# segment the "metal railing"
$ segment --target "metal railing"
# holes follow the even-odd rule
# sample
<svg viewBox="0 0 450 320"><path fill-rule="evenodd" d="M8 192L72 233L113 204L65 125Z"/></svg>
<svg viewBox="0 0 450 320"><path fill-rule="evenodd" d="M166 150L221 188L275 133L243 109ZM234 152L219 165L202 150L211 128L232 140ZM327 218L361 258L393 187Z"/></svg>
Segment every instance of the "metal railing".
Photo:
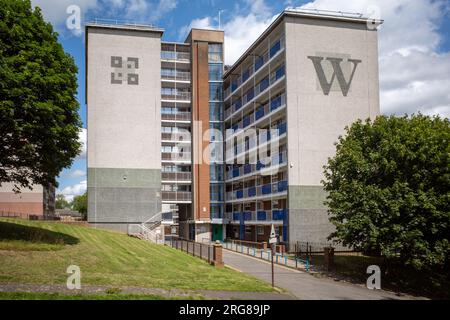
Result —
<svg viewBox="0 0 450 320"><path fill-rule="evenodd" d="M191 140L191 134L189 133L168 133L163 132L161 135L162 140L177 142L190 142Z"/></svg>
<svg viewBox="0 0 450 320"><path fill-rule="evenodd" d="M287 153L288 152L284 151L271 157L271 163L263 164L260 160L257 164L252 163L242 164L242 166L233 169L226 172L225 175L226 180L230 180L236 178L248 175L252 175L259 172L262 170L266 172L266 170L275 169L279 168L279 166L287 165Z"/></svg>
<svg viewBox="0 0 450 320"><path fill-rule="evenodd" d="M292 268L302 270L309 272L318 270L317 266L311 266L310 261L311 261L310 256L306 257L307 258L293 257L285 253L284 250L285 246L281 244L276 245L275 255L269 248L265 249L266 248L261 249L251 246L245 245L245 242L225 242L223 244L223 248L228 250L237 252L251 256L262 260L271 261L273 255L273 260L275 264L281 265Z"/></svg>
<svg viewBox="0 0 450 320"><path fill-rule="evenodd" d="M161 59L165 60L182 61L190 61L191 57L190 53L186 52L182 52L168 51L164 50L162 51L161 52Z"/></svg>
<svg viewBox="0 0 450 320"><path fill-rule="evenodd" d="M255 111L245 116L237 123L233 123L231 128L235 131L231 136L227 137L227 139L230 139L236 135L236 132L236 131L241 129L244 130L249 127L253 125L258 123L261 118L268 115L286 104L286 97L285 93L284 93L270 100L270 102L258 107Z"/></svg>
<svg viewBox="0 0 450 320"><path fill-rule="evenodd" d="M161 72L161 78L165 80L171 80L190 81L191 79L191 74L190 72L180 71L173 69L163 69Z"/></svg>
<svg viewBox="0 0 450 320"><path fill-rule="evenodd" d="M169 241L166 241L166 245L169 245L173 248L183 251L193 256L198 257L210 263L214 262L214 248L213 244L196 242L190 240L182 239L177 239L173 238Z"/></svg>
<svg viewBox="0 0 450 320"><path fill-rule="evenodd" d="M88 24L107 25L114 25L121 26L119 25L125 26L144 27L156 29L158 28L154 25L146 23L140 23L130 20L109 19L103 19L95 18L95 19L88 22Z"/></svg>
<svg viewBox="0 0 450 320"><path fill-rule="evenodd" d="M161 175L163 181L191 181L192 177L192 173L190 172L162 172Z"/></svg>
<svg viewBox="0 0 450 320"><path fill-rule="evenodd" d="M189 112L179 112L177 113L163 113L161 114L161 118L162 120L179 121L191 121L191 113Z"/></svg>
<svg viewBox="0 0 450 320"><path fill-rule="evenodd" d="M161 153L162 160L171 161L191 161L191 153L189 152L168 152L165 152Z"/></svg>
<svg viewBox="0 0 450 320"><path fill-rule="evenodd" d="M242 217L244 222L265 222L269 221L273 222L274 221L283 222L284 215L287 214L287 209L280 209L278 210L265 210L234 212L229 212L225 213L225 217L230 221L235 223L239 223Z"/></svg>
<svg viewBox="0 0 450 320"><path fill-rule="evenodd" d="M269 77L270 80L267 85L261 86L261 82L254 87L247 91L243 96L238 99L234 100L230 108L225 110L225 119L229 118L232 115L239 110L246 107L248 105L257 97L264 92L265 92L272 86L280 79L285 75L285 65L283 64L275 71L270 74Z"/></svg>
<svg viewBox="0 0 450 320"><path fill-rule="evenodd" d="M287 192L287 181L285 180L274 182L275 183L254 186L232 191L231 194L228 191L226 199L228 201L232 200L236 200L250 198L267 195L273 195L278 193Z"/></svg>
<svg viewBox="0 0 450 320"><path fill-rule="evenodd" d="M284 38L282 37L275 41L274 41L270 50L266 51L260 56L255 55L255 59L254 64L251 65L242 72L239 77L233 80L228 88L225 89L224 94L225 100L228 100L231 94L241 87L245 83L250 79L261 69L274 57L282 50L285 48Z"/></svg>
<svg viewBox="0 0 450 320"><path fill-rule="evenodd" d="M162 200L165 201L190 201L192 200L192 196L191 192L183 191L163 191L161 192Z"/></svg>
<svg viewBox="0 0 450 320"><path fill-rule="evenodd" d="M191 99L191 93L189 92L182 92L166 93L162 92L161 95L161 99L166 100L173 100L190 101Z"/></svg>

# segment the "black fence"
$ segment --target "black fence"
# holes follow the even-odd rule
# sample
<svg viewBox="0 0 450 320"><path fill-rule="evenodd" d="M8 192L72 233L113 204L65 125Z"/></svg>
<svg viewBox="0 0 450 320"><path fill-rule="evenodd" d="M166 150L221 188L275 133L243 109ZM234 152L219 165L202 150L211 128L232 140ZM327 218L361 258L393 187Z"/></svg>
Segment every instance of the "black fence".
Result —
<svg viewBox="0 0 450 320"><path fill-rule="evenodd" d="M175 238L173 238L168 241L166 241L166 245L169 245L174 248L185 252L193 256L198 257L210 263L214 262L214 249L212 244L203 243L195 242L191 240Z"/></svg>
<svg viewBox="0 0 450 320"><path fill-rule="evenodd" d="M290 243L289 248L289 252L293 254L297 257L302 257L314 255L324 255L324 248L334 248L334 255L359 255L362 253L352 248L343 246L335 243L329 242L325 243L313 242L301 242L297 241L297 242Z"/></svg>

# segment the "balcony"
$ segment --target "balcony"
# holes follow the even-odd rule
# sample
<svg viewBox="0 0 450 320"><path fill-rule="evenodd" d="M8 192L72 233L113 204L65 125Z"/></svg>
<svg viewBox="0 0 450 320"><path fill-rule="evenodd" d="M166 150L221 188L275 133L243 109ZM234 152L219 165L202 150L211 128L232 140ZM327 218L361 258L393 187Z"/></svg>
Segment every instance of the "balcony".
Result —
<svg viewBox="0 0 450 320"><path fill-rule="evenodd" d="M162 152L161 155L162 161L173 162L186 162L190 163L191 161L191 153L189 152Z"/></svg>
<svg viewBox="0 0 450 320"><path fill-rule="evenodd" d="M191 134L189 133L161 133L161 138L163 141L167 141L181 143L190 143L191 141Z"/></svg>
<svg viewBox="0 0 450 320"><path fill-rule="evenodd" d="M161 51L161 59L164 60L171 61L186 62L190 62L191 56L190 58L190 53L186 52L165 51L164 51Z"/></svg>
<svg viewBox="0 0 450 320"><path fill-rule="evenodd" d="M189 101L190 103L191 97L191 93L189 92L185 92L175 91L167 92L163 91L161 94L161 99L163 100L182 101Z"/></svg>
<svg viewBox="0 0 450 320"><path fill-rule="evenodd" d="M286 179L282 181L280 181L268 184L255 186L227 192L226 195L226 201L232 201L236 200L249 199L257 197L262 197L271 196L282 193L286 192L288 187Z"/></svg>
<svg viewBox="0 0 450 320"><path fill-rule="evenodd" d="M161 120L170 121L191 121L191 117L192 117L190 112L178 112L176 113L162 113L161 116Z"/></svg>
<svg viewBox="0 0 450 320"><path fill-rule="evenodd" d="M162 69L161 72L161 76L162 80L177 81L190 82L191 78L191 73L189 72L176 70L174 69Z"/></svg>
<svg viewBox="0 0 450 320"><path fill-rule="evenodd" d="M254 75L277 56L282 50L285 46L283 37L273 43L269 51L265 52L262 56L256 56L253 64L248 68L244 70L239 78L233 80L228 88L224 92L225 100L228 100L233 92L249 81Z"/></svg>
<svg viewBox="0 0 450 320"><path fill-rule="evenodd" d="M275 209L273 210L268 210L246 211L241 211L229 212L225 213L225 218L229 220L232 223L241 223L242 220L245 223L265 224L269 224L273 223L278 224L282 224L287 217L288 209Z"/></svg>
<svg viewBox="0 0 450 320"><path fill-rule="evenodd" d="M192 180L192 176L191 172L162 172L161 175L162 181L182 181L189 182Z"/></svg>
<svg viewBox="0 0 450 320"><path fill-rule="evenodd" d="M190 202L192 201L192 197L191 192L183 191L161 191L162 201L184 202Z"/></svg>
<svg viewBox="0 0 450 320"><path fill-rule="evenodd" d="M239 110L243 107L247 106L251 102L257 97L268 90L268 88L275 84L279 80L285 76L285 66L283 63L277 70L273 72L261 81L253 88L249 89L246 93L244 93L243 97L234 101L229 108L225 110L224 114L226 121Z"/></svg>
<svg viewBox="0 0 450 320"><path fill-rule="evenodd" d="M273 141L281 141L285 136L287 129L286 123L281 123L275 127L268 129L264 129L267 131L260 131L253 135L249 135L249 139L245 142L239 144L239 140L235 145L233 141L231 145L228 136L226 140L227 142L226 148L233 147L234 149L234 154L229 154L231 153L229 149L226 150L226 157L225 162L228 164L233 164L236 159L243 159L244 155L249 154L250 156L254 156L264 147L270 147L266 145ZM233 137L241 132L244 135L244 131L240 130L240 131L230 137ZM239 139L244 139L241 135Z"/></svg>
<svg viewBox="0 0 450 320"><path fill-rule="evenodd" d="M271 164L263 164L260 160L255 164L245 164L242 166L233 168L233 170L227 171L225 177L227 181L232 180L238 178L242 178L246 176L252 176L258 173L262 170L266 170L270 171L270 169L279 166L287 164L287 152L283 152L276 155L272 156L272 160Z"/></svg>
<svg viewBox="0 0 450 320"><path fill-rule="evenodd" d="M281 107L286 105L286 95L282 94L274 98L269 102L257 108L254 113L249 114L245 116L242 120L237 123L232 125L231 129L235 132L240 129L244 130L253 125L257 125L259 122L259 120L275 111ZM227 138L227 140L232 138L236 136L236 133L232 133L234 134Z"/></svg>

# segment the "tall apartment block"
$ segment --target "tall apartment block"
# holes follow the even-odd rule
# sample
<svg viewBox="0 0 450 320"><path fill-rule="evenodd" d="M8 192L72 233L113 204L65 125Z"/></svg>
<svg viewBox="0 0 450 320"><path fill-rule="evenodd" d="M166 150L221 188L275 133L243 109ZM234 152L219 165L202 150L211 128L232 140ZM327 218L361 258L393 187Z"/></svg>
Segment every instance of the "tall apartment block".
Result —
<svg viewBox="0 0 450 320"><path fill-rule="evenodd" d="M323 242L333 230L324 203L326 195L321 184L324 164L335 152L334 144L347 126L358 119L375 118L379 113L379 97L377 31L368 20L360 15L284 10L232 66L224 66L224 50L233 43L225 43L222 31L192 29L184 43L161 42L163 31L154 27L133 25L88 24L86 31L88 135L88 217L93 225L130 231L130 226L148 221L158 212L176 209L179 218L167 232L198 241L236 239L259 242L268 240L271 226L275 226L280 240L288 244L298 241Z"/></svg>

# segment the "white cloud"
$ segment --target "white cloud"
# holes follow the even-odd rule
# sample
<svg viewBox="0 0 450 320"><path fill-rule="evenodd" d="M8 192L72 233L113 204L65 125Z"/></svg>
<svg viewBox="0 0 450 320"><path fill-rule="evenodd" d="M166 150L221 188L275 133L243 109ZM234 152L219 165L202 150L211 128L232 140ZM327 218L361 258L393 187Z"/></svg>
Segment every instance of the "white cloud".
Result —
<svg viewBox="0 0 450 320"><path fill-rule="evenodd" d="M72 171L67 174L67 176L73 178L86 177L86 171L77 169L76 169Z"/></svg>
<svg viewBox="0 0 450 320"><path fill-rule="evenodd" d="M445 0L400 0L396 1L386 0L348 0L344 1L330 0L313 0L299 8L317 9L350 12L359 12L373 17L374 9L378 9L381 17L385 22L379 29L380 77L380 95L381 111L386 114L399 114L419 112L426 114L437 114L450 117L450 52L445 53L439 52L439 47L443 40L444 35L439 33L439 26L442 21L450 12L450 3ZM231 44L226 46L225 56L226 64L233 64L240 56L270 24L275 17L264 0L252 1L247 1L247 8L243 11L240 7L223 26L226 43ZM193 21L190 25L182 28L181 33L186 34L191 27L217 28L216 18L204 17ZM285 4L290 7L294 1L286 0ZM246 10L250 13L245 15L238 13Z"/></svg>
<svg viewBox="0 0 450 320"><path fill-rule="evenodd" d="M81 10L81 24L83 24L85 18L89 14L92 18L113 19L143 23L155 23L166 14L176 8L177 4L177 0L155 0L153 1L141 0L52 0L32 0L32 6L39 6L42 10L45 19L53 24L54 28L60 33L64 34L70 32L77 37L83 34L83 26L78 30L68 30L66 26L66 22L70 15L66 12L68 7L72 5L78 6Z"/></svg>
<svg viewBox="0 0 450 320"><path fill-rule="evenodd" d="M72 5L76 5L80 8L81 22L83 21L83 17L87 11L96 9L98 5L98 0L59 0L55 1L51 0L31 0L33 6L37 6L41 8L43 13L44 18L48 21L52 23L56 31L60 33L70 32L77 36L81 36L83 32L82 28L77 30L78 29L69 30L66 26L66 21L69 17L71 15L67 13L67 8Z"/></svg>
<svg viewBox="0 0 450 320"><path fill-rule="evenodd" d="M261 34L277 16L272 14L272 10L267 6L264 0L257 0L253 1L247 0L245 9L236 7L233 13L228 15L233 17L232 19L223 23L221 27L225 32L225 43L230 45L226 45L225 56L225 63L230 65L234 63L243 53ZM180 28L180 38L186 37L190 29L193 28L218 29L218 20L209 16L193 20L190 25ZM248 14L240 14L247 9Z"/></svg>
<svg viewBox="0 0 450 320"><path fill-rule="evenodd" d="M75 196L84 194L86 192L87 188L87 180L84 180L72 186L65 187L62 191L58 191L57 194L61 194L64 195L66 200L68 201L72 201Z"/></svg>
<svg viewBox="0 0 450 320"><path fill-rule="evenodd" d="M367 13L375 6L379 7L381 18L385 20L379 31L380 73L380 95L381 111L386 114L396 114L401 115L405 113L421 112L425 114L437 114L450 117L450 53L439 53L439 47L445 35L438 33L439 23L449 14L450 6L448 1L442 0L400 0L396 1L386 0L375 1L365 0L349 0L345 1L325 0L316 0L301 7L308 8Z"/></svg>
<svg viewBox="0 0 450 320"><path fill-rule="evenodd" d="M53 24L59 24L64 23L69 15L66 12L67 8L72 5L78 5L82 11L82 13L97 7L97 0L59 0L55 1L51 0L31 0L33 6L39 6L42 10L45 19Z"/></svg>
<svg viewBox="0 0 450 320"><path fill-rule="evenodd" d="M87 149L87 129L83 128L82 128L79 133L79 140L82 145L81 148L81 152L77 157L76 159L86 159Z"/></svg>

